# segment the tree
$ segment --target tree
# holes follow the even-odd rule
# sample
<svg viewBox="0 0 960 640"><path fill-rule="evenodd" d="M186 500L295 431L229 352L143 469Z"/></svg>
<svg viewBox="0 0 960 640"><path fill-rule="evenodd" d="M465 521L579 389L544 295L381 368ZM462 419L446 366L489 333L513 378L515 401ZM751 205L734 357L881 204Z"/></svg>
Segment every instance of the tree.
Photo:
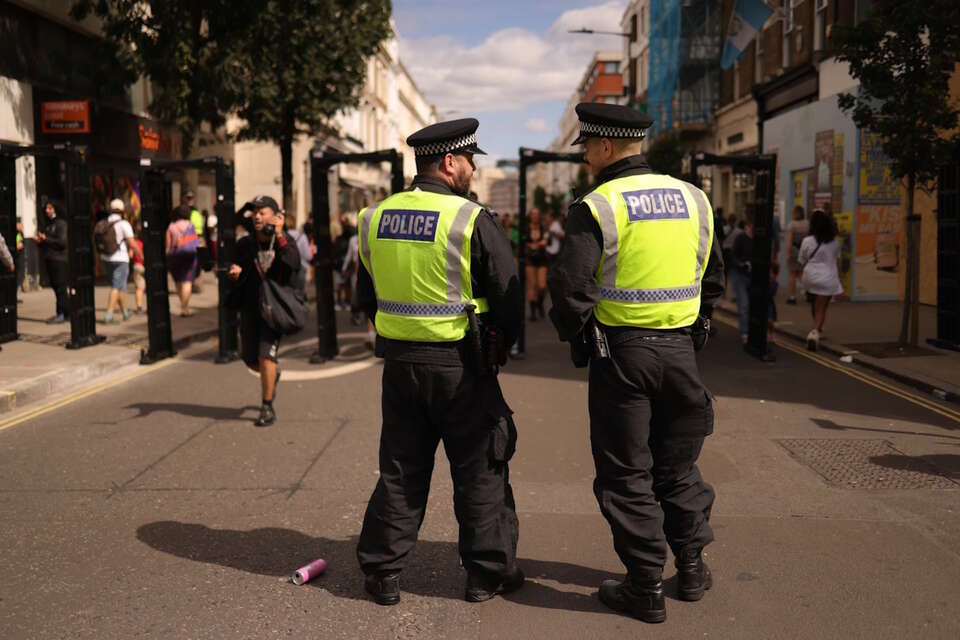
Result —
<svg viewBox="0 0 960 640"><path fill-rule="evenodd" d="M284 208L292 208L292 144L299 135L316 135L328 131L329 120L338 112L359 103L358 89L364 84L368 59L377 52L381 42L390 35L390 0L260 0L260 10L239 46L241 55L247 66L243 98L236 113L247 123L239 132L239 138L274 142L280 146Z"/></svg>
<svg viewBox="0 0 960 640"><path fill-rule="evenodd" d="M329 120L341 110L359 103L358 88L364 84L367 61L389 34L390 1L381 0L77 0L71 14L79 20L94 12L102 21L107 42L113 45L112 55L104 58L106 64L116 64L125 82L130 83L142 74L149 77L156 90L150 109L157 117L175 122L183 130L188 148L203 122L218 128L232 112L244 121L237 134L238 138L271 141L280 146L284 208L292 208L292 144L298 135L315 135L329 131Z"/></svg>
<svg viewBox="0 0 960 640"><path fill-rule="evenodd" d="M533 206L541 211L545 211L548 207L548 202L546 189L542 185L537 185L534 190L533 197Z"/></svg>
<svg viewBox="0 0 960 640"><path fill-rule="evenodd" d="M682 159L687 150L679 131L668 131L658 135L651 141L646 154L646 160L654 173L670 175L677 178L682 178Z"/></svg>
<svg viewBox="0 0 960 640"><path fill-rule="evenodd" d="M577 172L575 180L571 185L572 192L575 198L581 197L591 191L593 186L588 172L585 166L580 165Z"/></svg>
<svg viewBox="0 0 960 640"><path fill-rule="evenodd" d="M915 345L918 340L919 278L919 257L918 242L920 218L914 211L914 194L917 187L930 191L934 186L939 168L948 161L953 147L960 142L957 105L950 102L949 80L960 57L960 4L953 0L918 0L914 2L895 0L874 0L870 17L854 27L835 26L831 34L831 43L838 60L850 63L850 75L860 82L859 92L839 95L839 106L850 114L858 127L879 133L883 150L890 159L892 177L907 184L907 258L906 287L899 341Z"/></svg>

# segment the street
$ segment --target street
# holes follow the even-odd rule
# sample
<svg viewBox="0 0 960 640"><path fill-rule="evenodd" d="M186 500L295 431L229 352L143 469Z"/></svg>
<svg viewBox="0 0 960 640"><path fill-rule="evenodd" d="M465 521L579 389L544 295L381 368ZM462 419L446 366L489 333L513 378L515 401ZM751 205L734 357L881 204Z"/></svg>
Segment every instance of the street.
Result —
<svg viewBox="0 0 960 640"><path fill-rule="evenodd" d="M295 337L280 351L284 374L276 403L279 420L272 428L256 429L259 383L239 364L215 366L211 343L197 345L158 367L22 421L0 421L0 637L7 639L246 638L590 638L629 637L696 638L960 638L960 558L955 534L960 528L960 421L951 408L938 413L782 348L775 364L764 364L743 354L735 331L724 325L699 358L706 382L716 397L717 425L700 458L701 470L719 494L712 517L717 539L704 553L714 575L714 587L699 604L678 601L671 558L666 569L667 622L654 627L615 613L600 604L595 591L602 580L623 575L610 535L592 494L593 467L588 440L586 370L575 370L547 323L528 324L528 360L510 363L502 375L503 390L516 415L520 441L510 469L520 520L519 562L529 579L520 592L479 605L463 602L465 573L459 568L448 465L439 450L429 506L418 544L402 577L400 606L380 608L365 596L354 550L366 503L377 479L380 362L365 356L361 334L341 335L344 359L317 369L305 364L315 344L306 333ZM326 574L299 588L286 580L295 569L318 556L330 563Z"/></svg>

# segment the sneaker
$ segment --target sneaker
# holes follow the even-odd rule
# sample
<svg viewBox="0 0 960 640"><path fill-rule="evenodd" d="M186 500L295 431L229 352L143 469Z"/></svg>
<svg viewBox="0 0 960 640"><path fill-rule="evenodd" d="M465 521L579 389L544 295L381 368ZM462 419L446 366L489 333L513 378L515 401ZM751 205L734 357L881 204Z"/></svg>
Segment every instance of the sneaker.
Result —
<svg viewBox="0 0 960 640"><path fill-rule="evenodd" d="M272 406L264 403L261 407L259 416L254 424L258 427L265 427L274 424L276 420L276 414Z"/></svg>
<svg viewBox="0 0 960 640"><path fill-rule="evenodd" d="M134 310L135 315L139 315L143 314L144 311L142 307L137 307L135 311Z"/></svg>
<svg viewBox="0 0 960 640"><path fill-rule="evenodd" d="M806 340L807 345L807 349L814 352L818 350L820 336L817 330L813 329L808 334Z"/></svg>
<svg viewBox="0 0 960 640"><path fill-rule="evenodd" d="M122 317L123 321L125 321L129 320L132 316L132 314L130 310L124 309L122 313Z"/></svg>
<svg viewBox="0 0 960 640"><path fill-rule="evenodd" d="M104 323L107 324L111 324L115 322L114 315L110 312L106 312L104 316Z"/></svg>
<svg viewBox="0 0 960 640"><path fill-rule="evenodd" d="M400 595L399 580L400 574L396 572L390 572L386 573L374 574L365 577L364 584L364 589L374 600L378 604L386 606L398 604L400 600Z"/></svg>
<svg viewBox="0 0 960 640"><path fill-rule="evenodd" d="M465 601L476 603L489 600L497 595L510 593L521 588L525 581L525 574L517 567L513 572L494 584L489 579L477 574L468 574L465 592Z"/></svg>
<svg viewBox="0 0 960 640"><path fill-rule="evenodd" d="M67 321L63 314L57 314L53 316L46 320L46 324L59 324Z"/></svg>

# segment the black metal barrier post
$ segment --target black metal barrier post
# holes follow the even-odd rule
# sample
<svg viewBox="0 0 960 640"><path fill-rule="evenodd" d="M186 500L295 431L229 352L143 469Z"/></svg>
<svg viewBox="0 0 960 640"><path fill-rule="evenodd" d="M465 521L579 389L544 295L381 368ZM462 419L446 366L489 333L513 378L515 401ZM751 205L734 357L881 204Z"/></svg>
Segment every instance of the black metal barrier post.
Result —
<svg viewBox="0 0 960 640"><path fill-rule="evenodd" d="M697 168L701 166L727 166L756 174L755 195L753 253L751 259L751 280L749 288L749 330L746 348L747 352L765 361L773 361L775 357L768 344L767 334L770 300L770 278L773 218L776 176L776 155L769 154L746 156L722 156L698 152L693 155L691 163L692 180L698 184Z"/></svg>
<svg viewBox="0 0 960 640"><path fill-rule="evenodd" d="M567 153L551 152L519 147L519 170L518 177L519 183L518 222L518 277L523 299L522 323L517 343L518 351L521 358L525 353L526 308L527 309L525 268L526 264L526 244L529 234L529 230L526 219L527 206L526 185L526 171L528 166L540 163L561 162L574 163L578 164L584 161L584 153Z"/></svg>
<svg viewBox="0 0 960 640"><path fill-rule="evenodd" d="M165 233L173 206L171 185L165 172L187 169L214 171L217 197L215 210L218 220L218 249L217 253L219 350L216 362L220 364L238 359L238 343L236 313L226 308L225 301L230 285L226 276L226 270L234 259L235 247L234 178L232 166L218 156L192 160L158 160L145 158L140 160L145 263L147 286L149 347L141 356L141 364L149 364L174 355L165 251Z"/></svg>
<svg viewBox="0 0 960 640"><path fill-rule="evenodd" d="M7 245L11 256L16 256L16 180L15 158L7 156L0 155L0 234ZM0 343L16 340L18 336L17 283L16 273L0 266Z"/></svg>
<svg viewBox="0 0 960 640"><path fill-rule="evenodd" d="M310 363L321 364L335 357L339 352L337 340L333 279L334 256L330 233L330 217L328 171L332 166L341 163L372 163L391 162L391 192L396 193L403 189L403 172L402 155L393 149L368 153L353 153L347 154L315 148L311 152L311 182L316 250L315 265L315 281L317 300L318 350L311 356Z"/></svg>

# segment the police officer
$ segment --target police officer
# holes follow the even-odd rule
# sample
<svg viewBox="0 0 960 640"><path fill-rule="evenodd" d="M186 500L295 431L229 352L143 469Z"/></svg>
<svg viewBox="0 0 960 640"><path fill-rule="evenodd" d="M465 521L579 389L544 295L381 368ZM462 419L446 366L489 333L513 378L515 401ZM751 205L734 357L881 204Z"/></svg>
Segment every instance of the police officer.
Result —
<svg viewBox="0 0 960 640"><path fill-rule="evenodd" d="M573 144L584 144L585 159L598 185L570 207L564 248L547 280L554 306L550 314L562 340L570 341L575 362L584 367L589 359L589 407L592 449L596 470L594 493L613 533L614 548L628 571L624 581L606 580L599 586L600 599L607 605L651 623L666 620L662 576L668 543L676 558L680 598L697 601L711 585L711 574L702 558L702 548L714 539L708 520L715 495L695 465L705 436L713 431L712 399L699 377L692 335L702 300L719 298L723 290L722 259L713 240L713 215L705 194L694 186L668 176L653 174L640 154L640 142L652 121L645 115L624 106L584 102L577 106L581 134Z"/></svg>
<svg viewBox="0 0 960 640"><path fill-rule="evenodd" d="M374 318L377 332L376 354L385 359L382 386L382 426L379 455L380 476L367 508L357 550L366 590L378 604L391 605L400 601L399 576L416 541L425 512L436 449L442 439L454 485L454 509L460 526L459 551L467 574L465 599L476 603L522 587L524 575L516 563L518 524L507 464L515 449L516 429L495 375L507 348L517 338L522 320L522 300L510 245L496 216L467 198L475 154L483 154L476 142L477 119L463 119L430 125L406 139L415 152L418 173L409 189L361 211L358 222L358 245L362 263L358 276L358 302Z"/></svg>

